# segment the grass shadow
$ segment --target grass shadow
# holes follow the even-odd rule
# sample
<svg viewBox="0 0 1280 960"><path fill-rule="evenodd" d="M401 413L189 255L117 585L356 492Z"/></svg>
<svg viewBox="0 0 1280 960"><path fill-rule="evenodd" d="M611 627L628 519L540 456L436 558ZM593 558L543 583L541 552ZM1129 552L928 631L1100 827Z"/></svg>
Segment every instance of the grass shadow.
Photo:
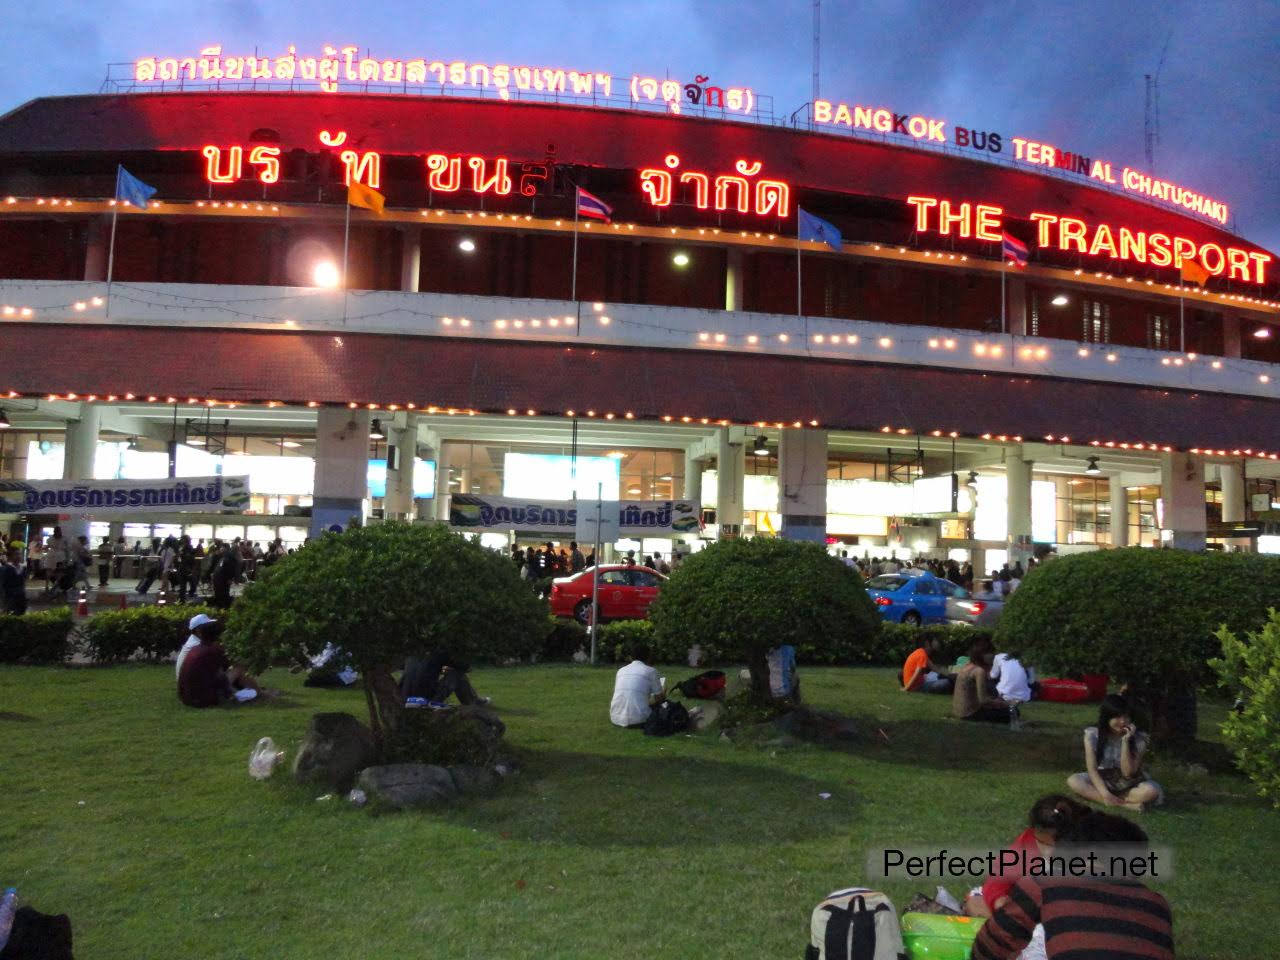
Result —
<svg viewBox="0 0 1280 960"><path fill-rule="evenodd" d="M0 721L23 722L38 722L39 718L34 716L12 711L0 711Z"/></svg>
<svg viewBox="0 0 1280 960"><path fill-rule="evenodd" d="M608 755L549 750L521 750L522 771L517 782L491 801L453 814L470 827L496 833L504 840L563 843L585 848L679 848L691 845L771 845L816 840L846 831L856 807L853 793L834 774L829 782L789 772L775 764L747 765L682 755L674 748L669 756ZM778 816L761 825L760 810L791 810L804 809L804 816ZM512 807L518 807L525 815L513 818Z"/></svg>
<svg viewBox="0 0 1280 960"><path fill-rule="evenodd" d="M1055 725L1046 724L1039 728L1034 723L1018 731L1010 730L1006 725L965 721L941 716L935 719L908 718L891 720L855 715L853 719L863 733L855 751L868 760L936 770L981 770L995 774L1062 771L1063 778L1074 771L1078 751L1074 738L1068 737Z"/></svg>

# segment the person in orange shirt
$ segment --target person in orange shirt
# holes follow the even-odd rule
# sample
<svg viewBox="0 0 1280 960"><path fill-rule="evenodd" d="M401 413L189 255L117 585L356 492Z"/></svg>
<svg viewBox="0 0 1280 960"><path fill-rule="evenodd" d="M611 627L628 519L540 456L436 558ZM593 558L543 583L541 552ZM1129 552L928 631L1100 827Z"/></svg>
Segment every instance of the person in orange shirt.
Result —
<svg viewBox="0 0 1280 960"><path fill-rule="evenodd" d="M951 694L954 688L954 678L940 662L942 655L941 641L936 637L929 637L923 644L909 655L904 665L902 676L902 691L945 694Z"/></svg>

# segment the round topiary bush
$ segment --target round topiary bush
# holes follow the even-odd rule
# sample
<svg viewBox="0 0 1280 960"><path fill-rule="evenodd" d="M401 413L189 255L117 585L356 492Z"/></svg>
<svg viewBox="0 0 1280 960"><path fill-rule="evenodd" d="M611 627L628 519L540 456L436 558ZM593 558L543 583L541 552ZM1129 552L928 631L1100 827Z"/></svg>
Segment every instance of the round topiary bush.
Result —
<svg viewBox="0 0 1280 960"><path fill-rule="evenodd" d="M801 658L813 658L832 645L862 651L867 659L873 654L881 622L860 576L818 545L778 539L724 540L684 560L663 588L650 610L656 647L684 650L699 643L707 662L745 662L751 671L753 688L760 696L768 693L767 651L780 644L792 644Z"/></svg>
<svg viewBox="0 0 1280 960"><path fill-rule="evenodd" d="M1195 691L1210 679L1209 660L1221 651L1214 632L1224 624L1234 631L1259 630L1280 593L1280 558L1241 554L1198 554L1175 550L1128 548L1075 555L1053 560L1029 575L1006 605L996 633L997 647L1016 653L1043 671L1058 673L1104 673L1127 685L1147 701L1157 733L1179 742L1195 736Z"/></svg>
<svg viewBox="0 0 1280 960"><path fill-rule="evenodd" d="M353 666L364 678L372 728L381 745L394 739L403 711L393 674L408 657L444 649L462 660L496 662L532 655L539 649L547 632L548 612L545 603L532 596L508 559L442 527L388 523L322 536L268 568L232 607L224 640L231 656L257 671L280 659L295 661L317 655L331 642L341 651L334 667Z"/></svg>

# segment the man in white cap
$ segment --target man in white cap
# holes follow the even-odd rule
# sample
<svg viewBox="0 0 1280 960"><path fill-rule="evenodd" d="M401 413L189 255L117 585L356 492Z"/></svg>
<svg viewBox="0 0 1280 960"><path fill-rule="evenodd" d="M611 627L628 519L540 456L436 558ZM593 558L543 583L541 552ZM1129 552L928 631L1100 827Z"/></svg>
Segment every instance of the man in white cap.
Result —
<svg viewBox="0 0 1280 960"><path fill-rule="evenodd" d="M183 663L188 653L201 643L206 634L212 634L216 632L219 621L205 614L201 613L192 617L189 622L189 628L190 634L180 651L177 657L175 669L175 676L180 676Z"/></svg>

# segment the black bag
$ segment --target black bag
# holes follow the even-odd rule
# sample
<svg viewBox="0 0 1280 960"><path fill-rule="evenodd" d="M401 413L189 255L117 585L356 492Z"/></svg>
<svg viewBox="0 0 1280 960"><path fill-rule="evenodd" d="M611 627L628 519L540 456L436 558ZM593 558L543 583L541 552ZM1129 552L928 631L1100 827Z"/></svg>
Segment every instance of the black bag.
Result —
<svg viewBox="0 0 1280 960"><path fill-rule="evenodd" d="M668 736L685 731L689 725L689 715L687 710L684 706L677 702L666 700L650 708L651 712L643 727L643 733L647 736Z"/></svg>
<svg viewBox="0 0 1280 960"><path fill-rule="evenodd" d="M0 960L73 960L71 922L66 915L46 915L28 906L23 906L16 911L8 942L0 954Z"/></svg>
<svg viewBox="0 0 1280 960"><path fill-rule="evenodd" d="M717 699L722 695L726 685L726 676L724 672L711 670L704 672L689 679L676 684L676 688L685 699Z"/></svg>

